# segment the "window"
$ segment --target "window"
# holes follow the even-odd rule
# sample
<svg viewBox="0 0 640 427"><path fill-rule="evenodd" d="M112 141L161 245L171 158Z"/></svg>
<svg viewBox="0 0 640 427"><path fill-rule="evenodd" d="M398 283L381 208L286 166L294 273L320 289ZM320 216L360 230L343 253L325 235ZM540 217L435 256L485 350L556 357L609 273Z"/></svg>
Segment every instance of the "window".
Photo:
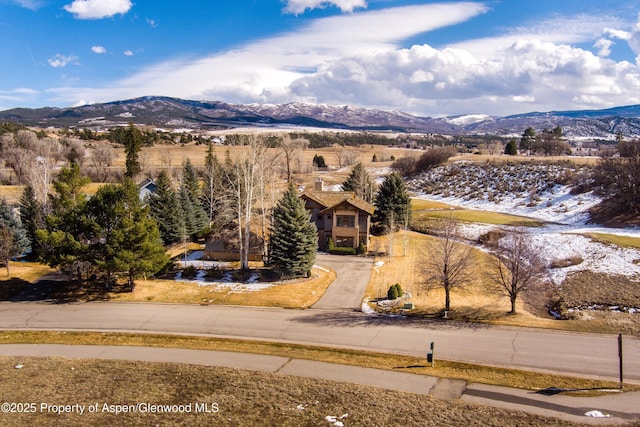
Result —
<svg viewBox="0 0 640 427"><path fill-rule="evenodd" d="M355 226L355 216L337 216L337 220L336 223L337 227L354 228Z"/></svg>
<svg viewBox="0 0 640 427"><path fill-rule="evenodd" d="M354 238L352 237L344 237L336 236L336 240L335 245L337 247L349 247L353 248L354 246Z"/></svg>

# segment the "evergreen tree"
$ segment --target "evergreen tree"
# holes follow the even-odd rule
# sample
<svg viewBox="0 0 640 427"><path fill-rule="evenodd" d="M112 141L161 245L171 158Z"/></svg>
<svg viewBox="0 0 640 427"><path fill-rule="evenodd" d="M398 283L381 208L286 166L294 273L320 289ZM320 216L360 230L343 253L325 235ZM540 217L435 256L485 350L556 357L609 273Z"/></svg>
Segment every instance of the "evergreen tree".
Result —
<svg viewBox="0 0 640 427"><path fill-rule="evenodd" d="M191 236L195 236L203 232L208 226L207 216L201 204L202 190L196 171L188 157L183 165L183 170L182 185L180 193L180 197L183 210L185 223L187 224L187 233Z"/></svg>
<svg viewBox="0 0 640 427"><path fill-rule="evenodd" d="M224 167L219 161L213 150L213 145L209 143L205 159L204 178L204 185L202 190L201 203L208 220L208 224L210 228L220 228L231 221L232 213L230 213L228 196L224 182L225 172Z"/></svg>
<svg viewBox="0 0 640 427"><path fill-rule="evenodd" d="M295 277L307 275L315 262L318 242L317 231L315 224L311 222L309 213L305 210L304 203L297 193L293 185L289 185L288 189L273 210L273 222L270 241L271 248L270 259L272 265L284 271L286 275Z"/></svg>
<svg viewBox="0 0 640 427"><path fill-rule="evenodd" d="M126 156L126 170L125 177L132 178L141 173L142 171L138 158L139 151L141 150L143 143L142 133L137 129L133 123L130 123L123 137L122 143L124 144Z"/></svg>
<svg viewBox="0 0 640 427"><path fill-rule="evenodd" d="M529 150L533 150L536 142L538 138L535 131L532 127L528 127L525 131L520 141L520 150L525 152Z"/></svg>
<svg viewBox="0 0 640 427"><path fill-rule="evenodd" d="M25 253L29 248L29 241L27 237L26 232L19 220L14 215L11 208L3 197L0 201L0 263L5 265L8 277L10 274L10 267L9 262L12 258Z"/></svg>
<svg viewBox="0 0 640 427"><path fill-rule="evenodd" d="M169 260L163 247L158 226L154 219L149 216L149 207L142 204L139 198L137 186L128 178L122 185L108 185L100 188L88 205L88 214L94 221L95 239L92 248L96 263L101 270L106 272L109 280L112 273L122 272L127 275L129 288L133 289L135 278L141 274L154 274L162 268Z"/></svg>
<svg viewBox="0 0 640 427"><path fill-rule="evenodd" d="M343 183L341 187L342 191L353 191L358 196L370 203L372 203L374 199L375 187L373 182L360 161L354 167L349 177Z"/></svg>
<svg viewBox="0 0 640 427"><path fill-rule="evenodd" d="M53 182L55 193L49 196L51 213L45 217L45 228L36 231L36 239L41 248L40 258L50 266L70 269L73 274L80 278L84 267L91 262L87 258L90 229L91 225L86 216L85 210L87 199L82 190L90 181L89 177L82 176L78 164L72 164L70 168L63 168Z"/></svg>
<svg viewBox="0 0 640 427"><path fill-rule="evenodd" d="M505 154L508 155L516 155L518 154L518 150L517 143L515 139L511 139L505 148Z"/></svg>
<svg viewBox="0 0 640 427"><path fill-rule="evenodd" d="M157 187L155 192L149 198L150 215L157 222L162 240L167 245L181 241L185 231L185 226L182 215L182 210L176 193L166 172L162 171L159 175L156 183Z"/></svg>
<svg viewBox="0 0 640 427"><path fill-rule="evenodd" d="M20 201L20 215L21 221L25 229L28 240L29 238L31 249L31 256L34 260L38 258L40 250L36 235L37 230L44 227L44 215L43 208L37 200L35 190L31 185L27 185L24 189Z"/></svg>
<svg viewBox="0 0 640 427"><path fill-rule="evenodd" d="M321 155L315 154L312 161L314 166L318 168L325 168L327 167L326 164L324 157Z"/></svg>
<svg viewBox="0 0 640 427"><path fill-rule="evenodd" d="M386 177L380 187L374 202L376 209L374 219L378 224L386 230L392 232L399 228L401 224L409 223L411 214L410 207L410 198L403 179L401 175L394 171Z"/></svg>

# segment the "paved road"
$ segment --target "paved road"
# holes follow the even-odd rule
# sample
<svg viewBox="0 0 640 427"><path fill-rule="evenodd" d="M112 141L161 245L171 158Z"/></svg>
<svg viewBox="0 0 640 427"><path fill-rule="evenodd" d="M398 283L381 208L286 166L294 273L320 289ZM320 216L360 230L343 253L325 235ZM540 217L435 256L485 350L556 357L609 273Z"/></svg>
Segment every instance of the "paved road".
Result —
<svg viewBox="0 0 640 427"><path fill-rule="evenodd" d="M288 310L273 308L260 308L133 303L115 303L96 302L79 304L0 303L0 329L47 329L113 331L128 331L195 334L314 344L424 356L431 341L435 342L435 358L439 358L493 365L617 379L618 371L617 337L608 335L581 334L529 329L494 327L446 322L412 321L400 318L382 318L354 312L319 310ZM640 338L624 337L625 379L640 382Z"/></svg>
<svg viewBox="0 0 640 427"><path fill-rule="evenodd" d="M362 299L370 278L373 262L373 258L358 257L348 257L333 255L318 255L317 260L320 265L329 267L336 271L337 275L336 279L327 290L323 296L312 308L329 310L344 309L360 310Z"/></svg>
<svg viewBox="0 0 640 427"><path fill-rule="evenodd" d="M424 395L446 400L459 399L480 404L520 410L540 415L556 417L565 420L585 423L591 420L598 424L614 424L640 418L640 392L631 392L595 397L574 397L557 394L542 394L524 390L478 384L467 384L461 381L441 379L398 371L381 370L275 356L185 349L136 347L129 346L67 345L44 344L32 345L7 344L0 346L0 354L11 356L26 356L129 360L159 362L185 363L263 371L300 377L329 379L335 381L361 384ZM593 409L612 416L612 418L589 419L584 414Z"/></svg>

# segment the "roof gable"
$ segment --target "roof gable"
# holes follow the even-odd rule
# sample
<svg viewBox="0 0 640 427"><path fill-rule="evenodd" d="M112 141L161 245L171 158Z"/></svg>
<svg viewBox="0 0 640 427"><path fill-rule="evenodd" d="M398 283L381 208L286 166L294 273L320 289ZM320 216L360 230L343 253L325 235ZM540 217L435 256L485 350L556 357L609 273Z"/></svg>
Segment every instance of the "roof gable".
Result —
<svg viewBox="0 0 640 427"><path fill-rule="evenodd" d="M371 215L373 214L375 207L360 197L356 196L354 192L339 192L323 191L321 192L315 191L303 193L302 197L312 200L322 205L323 209L321 212L323 213L335 208L342 203L347 203Z"/></svg>

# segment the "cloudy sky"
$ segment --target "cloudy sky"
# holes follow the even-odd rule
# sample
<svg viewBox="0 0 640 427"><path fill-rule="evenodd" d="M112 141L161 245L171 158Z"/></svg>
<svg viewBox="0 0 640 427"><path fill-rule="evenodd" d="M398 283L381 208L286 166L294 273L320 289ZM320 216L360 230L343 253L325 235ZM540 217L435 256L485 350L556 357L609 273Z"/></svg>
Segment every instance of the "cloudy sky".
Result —
<svg viewBox="0 0 640 427"><path fill-rule="evenodd" d="M594 109L640 103L640 0L500 0L439 2L420 0L73 0L0 0L0 110L16 107L70 106L153 95L242 103L272 103L303 102L353 105L402 111L425 116L437 116L476 113L503 115L534 111Z"/></svg>

